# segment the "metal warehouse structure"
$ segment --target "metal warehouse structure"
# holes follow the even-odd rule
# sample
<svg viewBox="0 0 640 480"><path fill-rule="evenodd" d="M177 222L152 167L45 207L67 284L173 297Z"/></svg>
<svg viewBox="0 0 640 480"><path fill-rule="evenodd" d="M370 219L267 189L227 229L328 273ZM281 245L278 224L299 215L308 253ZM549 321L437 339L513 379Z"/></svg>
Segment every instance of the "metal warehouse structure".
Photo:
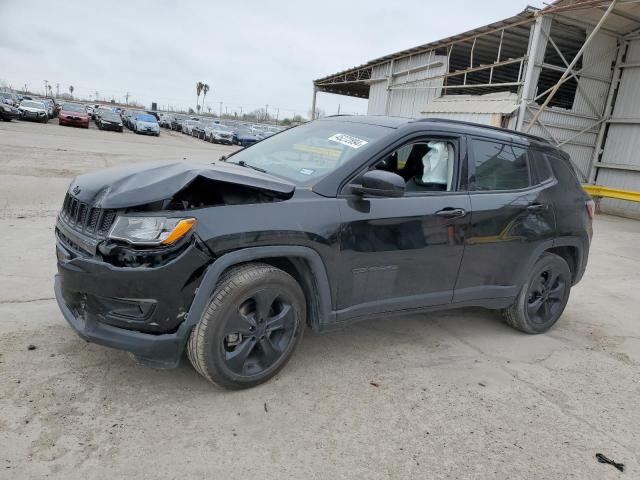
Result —
<svg viewBox="0 0 640 480"><path fill-rule="evenodd" d="M368 99L368 113L412 117L435 117L467 120L512 128L544 137L570 154L579 175L583 181L614 188L640 191L640 0L559 0L544 9L529 8L514 16L480 28L373 60L363 65L315 80L312 111L316 111L316 92L326 92ZM609 199L602 201L602 209L609 212L638 217L640 213L640 204Z"/></svg>

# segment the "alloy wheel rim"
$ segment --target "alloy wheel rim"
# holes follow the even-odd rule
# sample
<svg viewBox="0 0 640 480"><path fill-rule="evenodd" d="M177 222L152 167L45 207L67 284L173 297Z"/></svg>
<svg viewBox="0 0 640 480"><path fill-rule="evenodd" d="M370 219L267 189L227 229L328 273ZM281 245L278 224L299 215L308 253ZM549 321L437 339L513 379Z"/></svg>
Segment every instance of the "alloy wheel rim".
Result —
<svg viewBox="0 0 640 480"><path fill-rule="evenodd" d="M561 308L565 296L566 286L566 281L562 273L553 268L549 268L542 271L531 284L526 307L528 316L531 321L537 324L543 324L548 322L556 316Z"/></svg>
<svg viewBox="0 0 640 480"><path fill-rule="evenodd" d="M247 297L236 306L225 322L222 339L222 349L223 357L227 367L236 374L244 376L250 376L262 373L276 364L286 353L293 339L295 328L295 312L290 300L285 293L276 288L263 288Z"/></svg>

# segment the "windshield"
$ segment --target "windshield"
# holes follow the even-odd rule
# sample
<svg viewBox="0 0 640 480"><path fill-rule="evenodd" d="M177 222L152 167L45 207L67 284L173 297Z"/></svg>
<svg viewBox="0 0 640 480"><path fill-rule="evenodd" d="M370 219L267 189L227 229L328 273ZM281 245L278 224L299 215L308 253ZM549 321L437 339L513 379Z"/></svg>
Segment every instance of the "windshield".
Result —
<svg viewBox="0 0 640 480"><path fill-rule="evenodd" d="M45 108L44 104L40 102L28 101L23 101L21 104L21 106L25 107L34 108L44 109Z"/></svg>
<svg viewBox="0 0 640 480"><path fill-rule="evenodd" d="M65 104L62 106L62 110L64 111L79 112L86 113L84 106L77 104Z"/></svg>
<svg viewBox="0 0 640 480"><path fill-rule="evenodd" d="M232 156L228 161L232 163L243 162L247 165L263 169L272 174L283 177L298 183L309 183L331 172L346 162L357 152L367 148L369 144L390 132L387 127L340 121L315 121L288 130L268 138Z"/></svg>
<svg viewBox="0 0 640 480"><path fill-rule="evenodd" d="M121 119L120 115L114 112L108 111L110 112L106 112L102 113L102 118L106 120L115 121L120 121Z"/></svg>
<svg viewBox="0 0 640 480"><path fill-rule="evenodd" d="M157 122L156 118L154 116L146 114L142 114L137 116L136 119L137 120L145 122Z"/></svg>

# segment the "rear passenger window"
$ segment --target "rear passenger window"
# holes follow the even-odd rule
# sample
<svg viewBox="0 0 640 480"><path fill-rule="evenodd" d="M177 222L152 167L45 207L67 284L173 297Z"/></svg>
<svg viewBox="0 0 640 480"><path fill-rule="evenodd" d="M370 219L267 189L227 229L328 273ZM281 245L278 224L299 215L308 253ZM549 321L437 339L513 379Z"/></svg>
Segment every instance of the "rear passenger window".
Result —
<svg viewBox="0 0 640 480"><path fill-rule="evenodd" d="M510 190L526 188L530 185L529 170L526 149L509 144L473 139L473 150L475 163L474 190Z"/></svg>
<svg viewBox="0 0 640 480"><path fill-rule="evenodd" d="M535 170L537 178L537 182L541 183L554 177L550 166L546 156L543 152L535 150L531 150L531 156L534 170Z"/></svg>

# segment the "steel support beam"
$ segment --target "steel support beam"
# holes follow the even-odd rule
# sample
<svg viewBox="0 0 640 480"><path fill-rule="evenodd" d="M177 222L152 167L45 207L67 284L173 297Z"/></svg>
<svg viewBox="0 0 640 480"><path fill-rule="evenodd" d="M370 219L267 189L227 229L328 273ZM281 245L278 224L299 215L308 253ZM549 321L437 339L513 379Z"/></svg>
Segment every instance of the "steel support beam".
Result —
<svg viewBox="0 0 640 480"><path fill-rule="evenodd" d="M568 66L567 68L552 90L547 96L544 102L536 113L531 122L528 126L526 131L528 132L537 121L542 112L544 111L564 81L570 74L588 46L604 23L619 0L612 0L609 6L594 28L586 39L582 46Z"/></svg>
<svg viewBox="0 0 640 480"><path fill-rule="evenodd" d="M613 101L614 95L620 79L622 60L626 51L627 47L622 44L619 44L613 74L603 112L603 117L605 120L609 119L612 113ZM607 125L606 121L601 125L597 136L593 154L589 164L588 175L588 182L592 184L595 180L597 169L596 164L599 160L601 153L604 137Z"/></svg>
<svg viewBox="0 0 640 480"><path fill-rule="evenodd" d="M543 30L549 31L551 23L551 17L545 16L538 16L532 28L528 49L525 73L523 86L520 90L520 94L518 114L515 130L522 131L523 127L528 105L533 99L536 89L540 68L536 66L536 63L541 63L544 57L544 52L546 48L546 40L543 36Z"/></svg>
<svg viewBox="0 0 640 480"><path fill-rule="evenodd" d="M316 85L314 83L311 111L311 120L314 120L316 115L316 102L318 89Z"/></svg>

